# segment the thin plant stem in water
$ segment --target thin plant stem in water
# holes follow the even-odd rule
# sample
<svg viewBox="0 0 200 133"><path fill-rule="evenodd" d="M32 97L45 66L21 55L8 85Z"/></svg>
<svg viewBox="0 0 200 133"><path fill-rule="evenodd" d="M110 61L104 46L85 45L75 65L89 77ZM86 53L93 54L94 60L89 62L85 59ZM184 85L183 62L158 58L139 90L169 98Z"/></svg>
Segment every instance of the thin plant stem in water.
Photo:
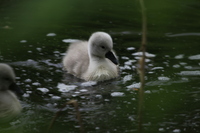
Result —
<svg viewBox="0 0 200 133"><path fill-rule="evenodd" d="M51 132L50 131L52 128L56 120L60 115L61 117L61 114L63 110L63 108L64 108L68 105L70 105L70 104L74 106L76 114L77 119L80 127L80 132L83 133L84 130L83 129L82 121L79 109L78 102L75 100L71 100L69 101L63 105L64 106L58 111L57 111L55 115L52 119L48 128L47 132Z"/></svg>
<svg viewBox="0 0 200 133"><path fill-rule="evenodd" d="M145 12L146 10L144 5L144 1L143 0L139 0L140 5L141 7L142 23L142 39L141 46L139 51L142 52L142 56L139 60L138 63L139 68L138 66L138 71L140 78L140 83L141 83L139 91L139 98L138 115L138 129L139 133L143 132L142 131L143 115L144 97L144 93L145 79L145 56L147 40L147 27L146 12Z"/></svg>

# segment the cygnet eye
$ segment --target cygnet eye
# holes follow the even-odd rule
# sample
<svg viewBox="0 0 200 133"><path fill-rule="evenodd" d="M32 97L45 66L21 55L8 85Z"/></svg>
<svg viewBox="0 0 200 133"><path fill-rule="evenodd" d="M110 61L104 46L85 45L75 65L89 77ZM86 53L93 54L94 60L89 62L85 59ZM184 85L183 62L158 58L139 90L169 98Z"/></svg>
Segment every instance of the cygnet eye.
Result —
<svg viewBox="0 0 200 133"><path fill-rule="evenodd" d="M105 49L105 46L101 46L102 49Z"/></svg>
<svg viewBox="0 0 200 133"><path fill-rule="evenodd" d="M11 80L10 79L9 77L4 77L3 79L7 81Z"/></svg>

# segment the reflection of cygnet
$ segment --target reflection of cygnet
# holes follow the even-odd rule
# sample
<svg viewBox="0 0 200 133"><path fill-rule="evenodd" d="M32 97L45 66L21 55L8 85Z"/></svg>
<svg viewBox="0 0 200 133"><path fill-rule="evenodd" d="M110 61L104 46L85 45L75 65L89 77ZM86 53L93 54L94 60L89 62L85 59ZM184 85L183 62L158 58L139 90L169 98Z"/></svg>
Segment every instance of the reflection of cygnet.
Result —
<svg viewBox="0 0 200 133"><path fill-rule="evenodd" d="M23 93L21 89L15 84L15 76L14 72L12 68L6 64L2 63L0 63L0 123L3 120L8 120L13 117L20 113L22 108L20 103L18 99L17 98L16 94L21 94Z"/></svg>
<svg viewBox="0 0 200 133"><path fill-rule="evenodd" d="M104 32L95 32L90 37L88 42L86 41L82 41L75 43L71 44L69 48L68 49L66 56L63 58L63 62L64 68L69 73L74 75L79 78L83 79L87 81L100 81L107 80L118 77L118 61L114 52L113 51L113 44L112 39L109 34L108 34Z"/></svg>

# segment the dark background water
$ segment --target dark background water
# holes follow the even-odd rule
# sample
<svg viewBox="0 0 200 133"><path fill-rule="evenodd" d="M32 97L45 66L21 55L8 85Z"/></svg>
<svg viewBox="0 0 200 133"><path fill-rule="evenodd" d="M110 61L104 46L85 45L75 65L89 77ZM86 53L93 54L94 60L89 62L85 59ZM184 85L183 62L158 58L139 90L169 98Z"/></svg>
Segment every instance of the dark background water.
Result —
<svg viewBox="0 0 200 133"><path fill-rule="evenodd" d="M67 102L73 99L78 101L84 132L138 132L138 99L139 77L136 68L137 57L136 55L141 43L141 9L138 1L132 0L112 0L106 1L88 0L84 1L78 0L69 1L65 0L0 0L0 62L8 63L14 68L17 78L17 82L20 87L24 89L25 93L20 99L23 106L23 110L21 114L10 122L0 125L0 133L10 133L45 132L56 112ZM149 133L161 132L172 133L198 133L200 129L200 81L200 52L199 54L200 31L199 27L200 21L200 2L197 0L182 0L176 1L170 0L160 1L153 0L149 1L145 1L147 17L148 37L147 51L154 57L148 58L147 63L144 107L142 128L142 132ZM91 34L96 31L103 31L108 33L112 36L114 44L114 48L119 58L121 72L121 76L116 80L95 85L91 83L86 83L68 75L65 75L62 69L61 60L71 39L76 39L87 40ZM75 116L76 112L73 106L67 105L64 112L57 120L51 130L53 132L80 132L80 126Z"/></svg>

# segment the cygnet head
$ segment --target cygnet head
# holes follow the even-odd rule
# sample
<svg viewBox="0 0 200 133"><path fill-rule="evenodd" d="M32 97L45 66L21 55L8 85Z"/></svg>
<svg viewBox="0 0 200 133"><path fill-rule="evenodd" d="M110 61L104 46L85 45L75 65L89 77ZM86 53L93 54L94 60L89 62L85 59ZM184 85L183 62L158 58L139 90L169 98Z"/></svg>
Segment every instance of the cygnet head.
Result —
<svg viewBox="0 0 200 133"><path fill-rule="evenodd" d="M2 63L0 63L0 91L8 90L8 89L13 91L18 94L22 94L23 93L21 89L18 87L17 86L15 83L15 75L13 70L9 65Z"/></svg>
<svg viewBox="0 0 200 133"><path fill-rule="evenodd" d="M111 39L110 35L104 32L96 32L94 33L93 33L89 39L89 43L88 47L89 53L89 57L92 58L97 59L97 58L101 59L100 58L104 59L107 58L111 61L116 65L118 65L118 61L114 53L112 52L113 44L112 37Z"/></svg>
<svg viewBox="0 0 200 133"><path fill-rule="evenodd" d="M101 58L105 58L106 53L110 51L111 49L112 51L113 46L112 37L111 39L110 35L104 32L97 32L93 33L89 39L89 53L90 57L93 56L95 56Z"/></svg>

